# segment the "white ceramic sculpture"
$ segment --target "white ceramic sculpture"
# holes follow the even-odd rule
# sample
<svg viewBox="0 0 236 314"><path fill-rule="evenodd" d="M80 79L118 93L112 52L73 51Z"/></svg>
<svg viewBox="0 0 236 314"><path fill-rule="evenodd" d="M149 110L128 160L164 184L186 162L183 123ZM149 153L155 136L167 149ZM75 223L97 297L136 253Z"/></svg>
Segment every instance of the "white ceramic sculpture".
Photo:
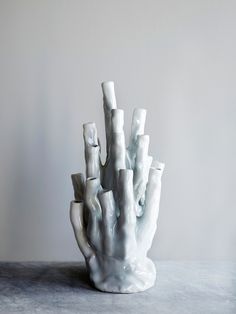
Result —
<svg viewBox="0 0 236 314"><path fill-rule="evenodd" d="M153 262L147 257L147 253L151 246L156 229L156 224L158 216L161 187L161 180L164 164L153 160L148 154L149 136L144 134L144 129L146 114L145 109L135 109L133 114L130 141L126 149L123 127L124 121L124 111L117 108L113 82L103 82L102 87L103 94L107 148L107 156L105 164L101 165L100 154L100 143L98 139L95 123L86 123L83 127L86 167L86 180L81 173L71 175L74 189L75 200L71 202L70 217L78 245L85 258L88 271L92 282L96 288L103 291L121 293L131 293L145 290L153 286L156 278L156 270Z"/></svg>

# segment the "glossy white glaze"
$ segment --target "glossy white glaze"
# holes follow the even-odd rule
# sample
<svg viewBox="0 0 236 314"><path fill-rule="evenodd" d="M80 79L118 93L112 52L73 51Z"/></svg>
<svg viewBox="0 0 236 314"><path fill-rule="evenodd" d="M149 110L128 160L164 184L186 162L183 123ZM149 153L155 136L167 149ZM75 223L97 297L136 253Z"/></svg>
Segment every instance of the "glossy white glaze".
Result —
<svg viewBox="0 0 236 314"><path fill-rule="evenodd" d="M151 246L156 229L159 207L161 188L161 178L164 168L164 164L152 159L148 154L149 136L144 134L144 130L146 115L146 109L135 109L133 115L129 145L126 149L123 127L124 123L124 111L116 108L116 100L113 82L102 82L107 148L107 160L103 166L100 159L100 144L98 140L96 127L95 123L87 123L83 126L84 134L86 169L86 180L81 173L71 175L74 189L75 200L71 202L70 217L78 245L85 258L91 280L96 288L103 291L121 293L131 293L145 290L154 284L156 277L156 270L152 261L147 257L147 253Z"/></svg>

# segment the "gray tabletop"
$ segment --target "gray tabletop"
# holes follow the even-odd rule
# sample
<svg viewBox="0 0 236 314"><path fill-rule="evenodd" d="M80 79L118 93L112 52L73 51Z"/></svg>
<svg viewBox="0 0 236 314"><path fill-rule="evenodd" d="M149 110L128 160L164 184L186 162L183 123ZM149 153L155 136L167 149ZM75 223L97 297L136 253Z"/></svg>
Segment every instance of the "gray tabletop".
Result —
<svg viewBox="0 0 236 314"><path fill-rule="evenodd" d="M84 263L0 263L0 313L45 313L120 313L124 314L141 313L150 313L173 314L177 313L186 314L194 313L199 314L221 314L236 313L236 263L226 262L211 263L203 262L161 262L156 263L158 274L156 285L145 292L134 294L114 294L99 292L90 286Z"/></svg>

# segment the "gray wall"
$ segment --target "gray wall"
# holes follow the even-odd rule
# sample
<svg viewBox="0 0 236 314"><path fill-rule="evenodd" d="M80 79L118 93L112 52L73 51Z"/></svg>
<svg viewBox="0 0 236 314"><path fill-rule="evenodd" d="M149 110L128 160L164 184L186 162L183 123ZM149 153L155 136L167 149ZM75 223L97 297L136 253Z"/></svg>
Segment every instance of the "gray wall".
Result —
<svg viewBox="0 0 236 314"><path fill-rule="evenodd" d="M105 80L115 80L119 106L125 109L127 134L129 129L131 115L133 107L146 107L148 111L146 132L151 138L151 153L167 164L163 179L163 190L157 235L150 253L152 257L162 259L236 259L236 200L235 185L236 95L235 91L236 69L236 1L221 0L108 1L0 0L0 217L0 260L76 260L82 258L76 245L68 217L69 203L73 196L70 178L71 173L84 169L82 133L82 123L95 120L103 143L104 134L100 83Z"/></svg>

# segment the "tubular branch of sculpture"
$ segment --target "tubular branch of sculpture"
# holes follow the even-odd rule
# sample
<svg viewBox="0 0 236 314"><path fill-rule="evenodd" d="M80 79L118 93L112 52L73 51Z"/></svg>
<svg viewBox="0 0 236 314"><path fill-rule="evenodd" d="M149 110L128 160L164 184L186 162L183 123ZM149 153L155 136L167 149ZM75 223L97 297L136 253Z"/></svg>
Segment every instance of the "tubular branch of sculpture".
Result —
<svg viewBox="0 0 236 314"><path fill-rule="evenodd" d="M78 245L85 258L91 281L99 290L112 292L127 293L142 291L154 285L156 274L154 263L147 257L147 253L151 246L156 229L159 207L161 188L161 177L165 165L155 160L148 154L149 142L149 136L144 134L144 130L146 115L146 109L135 109L133 114L129 144L126 148L123 126L124 122L124 111L117 108L113 82L103 82L102 86L104 106L107 157L104 165L102 165L100 156L101 150L95 123L86 123L83 127L86 167L86 178L80 173L72 175L72 179L75 200L71 202L70 217Z"/></svg>

